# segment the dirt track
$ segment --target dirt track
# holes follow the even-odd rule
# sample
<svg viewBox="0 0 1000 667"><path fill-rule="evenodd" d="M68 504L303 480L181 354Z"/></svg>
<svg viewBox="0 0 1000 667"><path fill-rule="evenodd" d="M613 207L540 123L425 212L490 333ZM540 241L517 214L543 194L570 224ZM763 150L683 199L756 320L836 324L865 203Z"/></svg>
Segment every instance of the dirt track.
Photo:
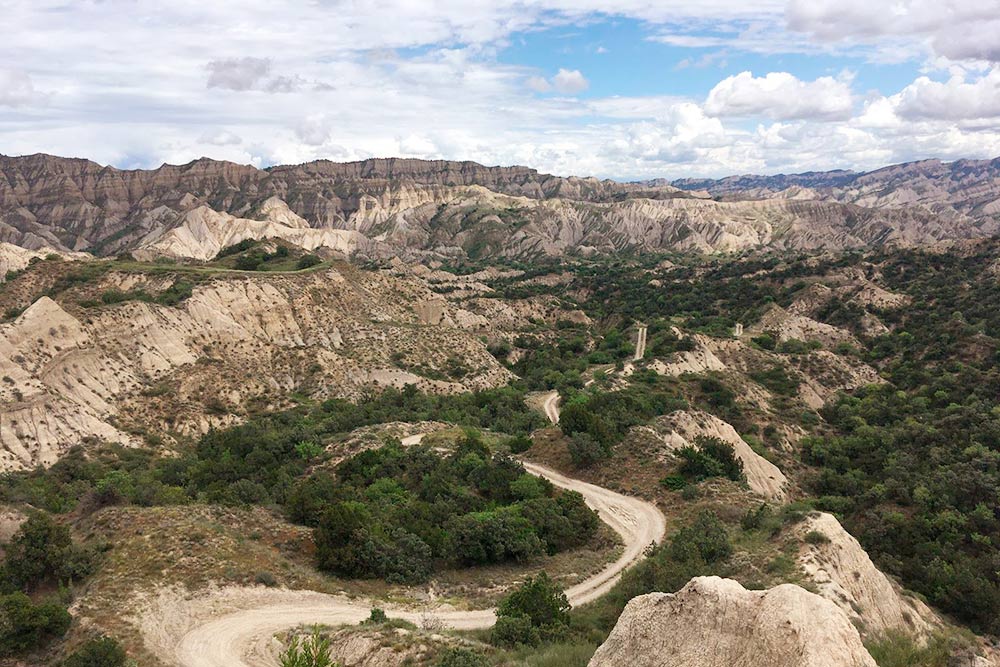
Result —
<svg viewBox="0 0 1000 667"><path fill-rule="evenodd" d="M172 651L147 638L147 644L158 644L158 652L166 662L186 667L272 667L276 664L274 634L297 625L318 623L332 625L356 623L368 617L373 601L298 591L274 591L265 602L249 608L222 614L192 627L172 645ZM524 462L526 469L551 481L557 486L578 491L583 494L587 502L623 539L626 546L621 557L596 575L566 591L571 604L580 605L592 601L610 589L627 567L642 558L645 549L651 542L660 542L665 532L665 518L653 504L570 478L540 465ZM495 618L492 610L461 611L407 610L384 607L390 617L404 618L418 624L429 615L446 626L459 629L471 629L491 626Z"/></svg>
<svg viewBox="0 0 1000 667"><path fill-rule="evenodd" d="M559 403L560 397L557 391L553 391L546 395L543 404L543 408L547 418L549 419L552 424L557 424L559 420Z"/></svg>

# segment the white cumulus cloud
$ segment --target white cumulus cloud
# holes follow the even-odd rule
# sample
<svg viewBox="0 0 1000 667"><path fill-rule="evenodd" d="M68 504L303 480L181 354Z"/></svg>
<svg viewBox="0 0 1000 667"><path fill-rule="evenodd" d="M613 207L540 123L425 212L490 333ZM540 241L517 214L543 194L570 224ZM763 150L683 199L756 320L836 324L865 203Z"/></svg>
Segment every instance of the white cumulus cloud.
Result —
<svg viewBox="0 0 1000 667"><path fill-rule="evenodd" d="M746 71L720 81L708 94L704 107L709 115L723 117L741 117L764 116L778 120L803 119L843 119L850 116L853 104L849 80L822 77L810 82L801 80L788 72L772 72L762 77L754 77L752 72Z"/></svg>
<svg viewBox="0 0 1000 667"><path fill-rule="evenodd" d="M584 75L578 70L569 70L561 67L555 75L549 79L538 76L529 77L525 82L528 88L539 93L556 92L565 95L574 95L586 91L590 84Z"/></svg>

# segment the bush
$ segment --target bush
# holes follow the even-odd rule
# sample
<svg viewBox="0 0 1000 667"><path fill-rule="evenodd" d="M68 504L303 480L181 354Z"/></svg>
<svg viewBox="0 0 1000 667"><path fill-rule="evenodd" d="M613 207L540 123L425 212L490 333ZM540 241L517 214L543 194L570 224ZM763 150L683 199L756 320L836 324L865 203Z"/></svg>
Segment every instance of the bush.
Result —
<svg viewBox="0 0 1000 667"><path fill-rule="evenodd" d="M575 432L569 439L567 446L572 461L576 466L583 467L588 467L596 463L609 457L609 451L587 432Z"/></svg>
<svg viewBox="0 0 1000 667"><path fill-rule="evenodd" d="M435 663L435 667L488 667L488 662L482 653L463 647L450 647L443 651Z"/></svg>
<svg viewBox="0 0 1000 667"><path fill-rule="evenodd" d="M503 617L526 617L533 628L544 629L568 625L570 607L566 596L556 583L551 580L546 573L543 572L534 577L530 577L520 586L500 602L497 612L498 620Z"/></svg>
<svg viewBox="0 0 1000 667"><path fill-rule="evenodd" d="M730 556L732 552L732 547L725 527L716 514L707 510L701 512L692 524L686 526L677 531L671 540L669 548L671 557L676 561L699 559L708 564L716 563Z"/></svg>
<svg viewBox="0 0 1000 667"><path fill-rule="evenodd" d="M736 456L732 445L718 438L708 437L699 437L696 441L698 447L686 446L677 451L678 455L683 459L679 471L682 476L693 481L699 481L714 477L723 477L736 481L744 479L742 462Z"/></svg>
<svg viewBox="0 0 1000 667"><path fill-rule="evenodd" d="M62 662L60 667L123 667L126 663L127 657L125 651L115 639L108 637L103 637L90 640Z"/></svg>
<svg viewBox="0 0 1000 667"><path fill-rule="evenodd" d="M273 587L277 585L277 580L273 574L267 571L259 571L254 578L255 583L268 587Z"/></svg>
<svg viewBox="0 0 1000 667"><path fill-rule="evenodd" d="M59 581L85 576L91 572L91 559L88 553L73 545L68 527L57 524L49 515L34 513L22 524L6 548L5 569L8 577L16 587L29 588L53 579Z"/></svg>
<svg viewBox="0 0 1000 667"><path fill-rule="evenodd" d="M299 270L303 270L322 263L322 259L313 254L305 254L297 261L296 268Z"/></svg>
<svg viewBox="0 0 1000 667"><path fill-rule="evenodd" d="M528 437L523 435L521 436L517 436L509 439L504 443L512 454L518 454L526 451L533 445L532 440Z"/></svg>
<svg viewBox="0 0 1000 667"><path fill-rule="evenodd" d="M533 626L529 618L522 615L499 615L491 633L491 644L502 647L513 647L521 645L528 646L537 646L541 641L541 637L537 628Z"/></svg>
<svg viewBox="0 0 1000 667"><path fill-rule="evenodd" d="M806 543L814 545L825 544L830 542L830 538L822 532L814 530L810 530L803 536Z"/></svg>
<svg viewBox="0 0 1000 667"><path fill-rule="evenodd" d="M280 667L333 667L334 663L331 657L330 640L322 636L318 629L315 629L308 639L303 640L297 636L292 638L288 646L279 656Z"/></svg>
<svg viewBox="0 0 1000 667"><path fill-rule="evenodd" d="M370 624L381 624L387 622L388 618L384 610L374 606L370 611L370 615L366 622Z"/></svg>
<svg viewBox="0 0 1000 667"><path fill-rule="evenodd" d="M51 640L62 637L70 627L71 617L67 610L59 604L51 603L34 604L28 596L21 591L0 597L0 657L24 653L41 647Z"/></svg>

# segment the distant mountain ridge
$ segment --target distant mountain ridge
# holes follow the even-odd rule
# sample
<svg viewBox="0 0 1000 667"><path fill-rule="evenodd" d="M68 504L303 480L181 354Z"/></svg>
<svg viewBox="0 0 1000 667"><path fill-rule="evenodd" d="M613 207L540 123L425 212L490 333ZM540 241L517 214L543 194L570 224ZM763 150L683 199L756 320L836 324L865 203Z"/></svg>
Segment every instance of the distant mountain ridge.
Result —
<svg viewBox="0 0 1000 667"><path fill-rule="evenodd" d="M964 215L974 220L994 219L1000 212L1000 157L989 160L960 160L948 162L932 159L894 165L867 172L836 171L767 176L757 175L732 176L720 179L682 179L671 181L671 185L687 191L702 190L724 199L806 198L847 203L876 208L922 207L937 214Z"/></svg>
<svg viewBox="0 0 1000 667"><path fill-rule="evenodd" d="M321 161L263 169L204 158L182 165L166 165L150 170L121 170L84 160L32 154L24 157L0 157L0 241L31 249L80 250L103 256L140 250L144 256L162 255L203 259L217 243L261 236L322 247L347 255L455 258L526 257L542 254L672 250L706 252L740 251L757 248L834 250L879 245L915 245L993 235L1000 224L1000 160L910 163L863 174L839 171L782 176L743 176L715 181L694 180L623 183L589 177L559 177L525 167L490 167L471 162L385 158L346 163ZM334 233L306 234L305 227Z"/></svg>

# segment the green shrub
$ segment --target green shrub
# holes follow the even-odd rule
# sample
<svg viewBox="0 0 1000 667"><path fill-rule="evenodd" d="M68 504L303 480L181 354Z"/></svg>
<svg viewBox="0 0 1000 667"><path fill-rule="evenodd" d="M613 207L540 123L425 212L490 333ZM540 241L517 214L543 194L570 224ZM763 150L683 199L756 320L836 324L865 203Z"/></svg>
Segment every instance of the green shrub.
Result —
<svg viewBox="0 0 1000 667"><path fill-rule="evenodd" d="M830 538L820 531L810 530L804 536L804 541L809 544L816 545L830 543Z"/></svg>
<svg viewBox="0 0 1000 667"><path fill-rule="evenodd" d="M322 259L314 254L305 254L300 257L296 265L297 270L303 270L317 265L322 263Z"/></svg>
<svg viewBox="0 0 1000 667"><path fill-rule="evenodd" d="M544 572L534 577L530 577L520 586L502 600L497 610L498 625L502 619L525 619L531 630L551 637L569 624L569 604L565 595L555 582ZM531 643L527 639L533 639L534 633L525 631L524 620L505 621L505 626L502 630L507 640L517 636L519 641L507 641L506 645L513 643Z"/></svg>
<svg viewBox="0 0 1000 667"><path fill-rule="evenodd" d="M496 646L505 647L528 646L537 646L541 641L540 633L528 617L521 615L506 615L498 617L496 622L492 629L490 641Z"/></svg>
<svg viewBox="0 0 1000 667"><path fill-rule="evenodd" d="M288 646L279 656L280 667L333 667L334 663L331 656L330 640L322 636L318 628L305 640L297 636L293 637Z"/></svg>
<svg viewBox="0 0 1000 667"><path fill-rule="evenodd" d="M715 513L705 510L700 513L692 524L684 526L675 533L670 542L669 551L672 558L677 562L698 558L709 564L716 563L729 557L733 551L726 528Z"/></svg>
<svg viewBox="0 0 1000 667"><path fill-rule="evenodd" d="M610 454L609 451L587 432L575 432L569 439L567 446L573 464L580 467L589 467L600 461L608 458Z"/></svg>
<svg viewBox="0 0 1000 667"><path fill-rule="evenodd" d="M127 656L125 650L115 639L108 637L103 637L96 639L91 639L62 662L60 667L122 667L126 666Z"/></svg>
<svg viewBox="0 0 1000 667"><path fill-rule="evenodd" d="M7 546L4 566L8 577L15 586L22 588L30 588L47 581L61 581L86 576L91 571L91 559L86 552L74 546L68 528L58 524L46 514L34 513L23 523Z"/></svg>
<svg viewBox="0 0 1000 667"><path fill-rule="evenodd" d="M0 656L16 655L40 648L50 641L62 637L70 627L71 617L65 608L58 604L46 602L34 604L28 596L21 592L17 592L0 597Z"/></svg>
<svg viewBox="0 0 1000 667"><path fill-rule="evenodd" d="M273 587L277 585L277 580L271 572L265 571L259 571L254 578L255 583L268 587Z"/></svg>
<svg viewBox="0 0 1000 667"><path fill-rule="evenodd" d="M374 606L370 611L369 618L365 621L370 624L381 624L387 622L388 618L384 610Z"/></svg>
<svg viewBox="0 0 1000 667"><path fill-rule="evenodd" d="M442 652L434 663L435 667L488 667L489 663L486 658L482 653L463 647L449 647Z"/></svg>
<svg viewBox="0 0 1000 667"><path fill-rule="evenodd" d="M736 457L734 448L731 444L718 438L701 436L696 439L697 447L685 446L676 452L683 459L678 472L686 478L693 481L699 481L713 477L723 477L736 481L744 480L742 461Z"/></svg>

